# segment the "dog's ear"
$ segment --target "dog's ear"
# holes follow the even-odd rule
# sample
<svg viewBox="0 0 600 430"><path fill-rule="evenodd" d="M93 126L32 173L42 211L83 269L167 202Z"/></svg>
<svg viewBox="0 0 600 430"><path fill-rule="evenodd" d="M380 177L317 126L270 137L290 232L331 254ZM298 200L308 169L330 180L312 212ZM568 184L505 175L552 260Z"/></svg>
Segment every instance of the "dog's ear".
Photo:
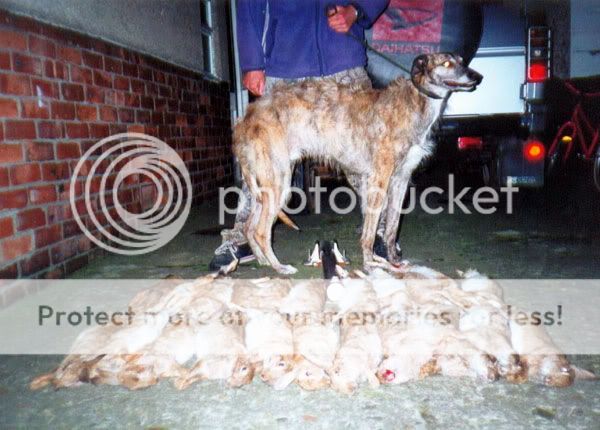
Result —
<svg viewBox="0 0 600 430"><path fill-rule="evenodd" d="M420 74L424 74L427 68L428 64L428 56L424 54L418 56L414 59L411 71L411 76L415 76Z"/></svg>

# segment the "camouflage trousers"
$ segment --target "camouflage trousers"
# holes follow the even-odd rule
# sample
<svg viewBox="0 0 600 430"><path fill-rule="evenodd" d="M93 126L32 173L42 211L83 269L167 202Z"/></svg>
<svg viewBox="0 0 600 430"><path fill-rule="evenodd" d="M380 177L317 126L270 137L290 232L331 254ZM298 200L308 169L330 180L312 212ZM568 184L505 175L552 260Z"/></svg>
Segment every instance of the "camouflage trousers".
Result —
<svg viewBox="0 0 600 430"><path fill-rule="evenodd" d="M288 83L301 82L308 79L331 79L338 83L349 85L358 85L367 88L371 88L372 84L365 69L360 67L350 69L331 75L321 77L317 77L294 79L286 79L267 76L265 84L265 94L269 94L275 85L282 82ZM242 200L245 204L239 205L236 215L234 227L231 229L225 229L221 231L222 240L224 244L228 242L238 245L248 242L243 233L243 226L249 217L251 209L251 196L247 185L243 182L241 191L244 197Z"/></svg>

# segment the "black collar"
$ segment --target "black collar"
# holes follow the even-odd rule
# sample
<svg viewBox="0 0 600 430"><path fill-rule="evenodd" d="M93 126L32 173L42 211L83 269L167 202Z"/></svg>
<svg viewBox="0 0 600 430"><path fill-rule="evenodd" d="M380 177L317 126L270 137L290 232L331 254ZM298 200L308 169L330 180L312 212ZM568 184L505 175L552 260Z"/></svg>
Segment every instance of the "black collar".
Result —
<svg viewBox="0 0 600 430"><path fill-rule="evenodd" d="M438 95L433 92L422 87L416 83L413 77L411 77L411 80L414 85L419 92L424 95L430 98L439 100L445 98L443 97Z"/></svg>

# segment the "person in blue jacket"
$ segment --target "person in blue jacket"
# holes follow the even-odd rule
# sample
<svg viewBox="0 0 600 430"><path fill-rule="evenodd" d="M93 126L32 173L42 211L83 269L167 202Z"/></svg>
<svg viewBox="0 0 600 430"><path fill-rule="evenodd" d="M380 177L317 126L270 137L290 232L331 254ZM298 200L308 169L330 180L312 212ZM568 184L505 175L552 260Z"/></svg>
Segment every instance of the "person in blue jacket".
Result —
<svg viewBox="0 0 600 430"><path fill-rule="evenodd" d="M338 83L372 86L365 69L367 58L364 46L346 32L364 40L364 30L372 25L387 6L389 0L358 0L352 1L338 0L334 2L327 0L236 0L237 12L237 37L243 86L256 96L261 96L269 92L274 84L282 80L292 82L309 78L318 79L333 79ZM243 226L249 214L249 207L243 207L238 210L233 230L222 231L223 243L217 249L209 267L214 270L226 265L236 258L242 263L255 259L243 233ZM246 185L241 192L249 196ZM249 204L250 198L244 200Z"/></svg>

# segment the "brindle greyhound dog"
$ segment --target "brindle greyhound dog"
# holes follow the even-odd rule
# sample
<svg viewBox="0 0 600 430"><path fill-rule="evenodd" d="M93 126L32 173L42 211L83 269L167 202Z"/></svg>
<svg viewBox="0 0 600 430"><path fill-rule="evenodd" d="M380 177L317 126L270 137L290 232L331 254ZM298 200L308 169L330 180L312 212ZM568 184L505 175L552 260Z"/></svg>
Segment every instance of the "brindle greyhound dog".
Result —
<svg viewBox="0 0 600 430"><path fill-rule="evenodd" d="M328 81L305 81L301 83L276 86L271 94L250 105L244 119L234 129L234 152L239 160L243 176L253 197L252 212L245 226L245 234L260 264L270 265L281 274L291 274L297 272L294 267L280 263L271 247L272 227L277 217L286 218L281 210L289 195L291 176L294 164L303 158L314 158L338 164L350 178L362 199L364 218L361 241L365 266L373 262L373 245L380 216L386 217L385 241L389 260L394 263L399 259L395 245L401 208L411 175L422 160L432 152L431 130L453 91L473 91L482 80L481 75L463 64L462 57L447 53L420 55L413 62L410 80L399 78L383 90L357 88Z"/></svg>

